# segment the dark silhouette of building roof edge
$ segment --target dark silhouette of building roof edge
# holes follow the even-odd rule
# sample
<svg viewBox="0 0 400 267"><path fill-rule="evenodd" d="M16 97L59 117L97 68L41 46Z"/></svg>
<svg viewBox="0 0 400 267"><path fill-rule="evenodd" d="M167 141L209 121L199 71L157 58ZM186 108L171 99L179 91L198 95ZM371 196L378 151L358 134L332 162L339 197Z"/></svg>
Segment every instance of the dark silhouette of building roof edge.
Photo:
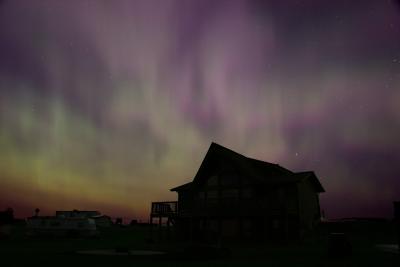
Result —
<svg viewBox="0 0 400 267"><path fill-rule="evenodd" d="M241 154L216 143L212 142L196 174L192 182L189 182L174 188L170 189L170 191L179 191L191 189L197 185L209 163L217 154L218 158L222 157L234 163L236 168L247 174L251 178L255 179L261 183L283 183L298 182L304 179L310 179L317 192L326 192L313 171L308 171L295 173L277 164L267 162L247 157ZM268 170L274 170L281 175L275 175L273 179L265 179L264 174L268 167Z"/></svg>

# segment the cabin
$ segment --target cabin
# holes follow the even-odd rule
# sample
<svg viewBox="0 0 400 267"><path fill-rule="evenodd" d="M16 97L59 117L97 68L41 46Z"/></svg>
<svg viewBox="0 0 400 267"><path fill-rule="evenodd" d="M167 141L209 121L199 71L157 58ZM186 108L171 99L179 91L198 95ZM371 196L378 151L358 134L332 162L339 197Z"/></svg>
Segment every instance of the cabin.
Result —
<svg viewBox="0 0 400 267"><path fill-rule="evenodd" d="M170 189L178 194L178 202L158 202L152 203L151 220L158 218L161 225L163 217L167 218L167 223L174 222L181 237L193 240L200 240L209 241L215 239L240 239L279 240L298 239L311 230L320 222L320 215L319 195L324 189L313 171L299 172L293 172L279 165L250 158L233 151L218 144L212 143L192 182Z"/></svg>

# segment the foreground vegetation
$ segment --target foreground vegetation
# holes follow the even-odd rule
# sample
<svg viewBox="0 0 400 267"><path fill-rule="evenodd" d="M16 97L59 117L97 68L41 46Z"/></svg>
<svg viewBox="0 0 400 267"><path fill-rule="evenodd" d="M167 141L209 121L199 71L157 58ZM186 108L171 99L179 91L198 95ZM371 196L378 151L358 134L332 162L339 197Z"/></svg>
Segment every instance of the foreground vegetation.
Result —
<svg viewBox="0 0 400 267"><path fill-rule="evenodd" d="M13 226L12 235L7 239L0 240L0 254L2 266L25 266L29 264L44 266L70 266L71 264L105 266L127 266L131 265L142 266L202 266L206 265L219 266L353 266L400 266L400 255L379 251L374 245L385 243L395 243L395 233L393 225L389 223L363 223L353 224L349 223L345 225L326 225L300 242L293 242L284 244L268 243L222 243L228 252L221 258L213 259L201 251L193 258L184 257L185 249L190 245L180 242L174 242L163 237L151 232L149 227L142 226L124 227L114 227L102 229L99 237L90 239L76 238L34 238L25 236L25 225ZM75 252L82 250L92 250L95 249L113 249L122 251L126 249L135 250L153 250L170 252L172 256L168 258L121 256L108 256L80 255ZM328 255L328 232L337 231L345 232L352 247L352 252L350 256L337 258Z"/></svg>

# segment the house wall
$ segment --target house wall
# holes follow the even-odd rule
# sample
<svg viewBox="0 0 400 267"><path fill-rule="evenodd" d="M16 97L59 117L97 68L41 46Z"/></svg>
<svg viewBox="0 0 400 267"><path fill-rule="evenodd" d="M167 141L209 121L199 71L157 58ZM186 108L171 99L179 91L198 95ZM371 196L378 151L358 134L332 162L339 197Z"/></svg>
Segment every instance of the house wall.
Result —
<svg viewBox="0 0 400 267"><path fill-rule="evenodd" d="M245 179L239 177L232 182L228 181L224 182L224 176L220 176L212 175L208 181L196 191L180 191L178 197L181 215L196 216L200 222L196 224L195 228L213 228L214 233L218 221L221 227L221 236L226 237L238 237L251 238L255 237L268 239L297 238L299 231L299 201L298 188L296 184L282 185L279 186L275 185L255 185L243 182Z"/></svg>
<svg viewBox="0 0 400 267"><path fill-rule="evenodd" d="M319 195L315 191L311 183L310 179L305 179L298 184L299 198L299 211L301 228L305 231L311 230L320 219Z"/></svg>
<svg viewBox="0 0 400 267"><path fill-rule="evenodd" d="M299 226L298 192L296 184L283 184L279 185L270 185L258 186L258 193L256 197L257 205L260 212L257 215L262 217L262 232L265 238L277 240L286 239L294 239L298 238ZM259 223L257 227L261 227Z"/></svg>
<svg viewBox="0 0 400 267"><path fill-rule="evenodd" d="M195 195L194 197L194 192L190 191L181 191L179 192L178 193L178 208L180 215L182 215L193 212L193 206Z"/></svg>
<svg viewBox="0 0 400 267"><path fill-rule="evenodd" d="M227 174L225 175L212 175L205 184L199 186L197 190L192 192L180 192L178 199L185 202L181 204L186 208L190 208L194 213L201 215L201 213L208 213L208 215L231 215L250 214L256 212L258 208L254 201L255 191L253 185L242 183L242 179L238 176L234 177L235 174ZM192 199L185 195L190 194L192 195Z"/></svg>

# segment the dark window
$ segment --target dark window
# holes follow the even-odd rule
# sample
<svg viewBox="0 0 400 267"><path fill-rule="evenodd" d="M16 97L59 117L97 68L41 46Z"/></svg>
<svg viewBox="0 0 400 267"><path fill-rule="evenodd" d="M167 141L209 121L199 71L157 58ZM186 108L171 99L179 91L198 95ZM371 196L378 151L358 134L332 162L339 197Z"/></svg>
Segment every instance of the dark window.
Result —
<svg viewBox="0 0 400 267"><path fill-rule="evenodd" d="M242 191L242 198L252 198L254 194L254 193L252 188L244 188Z"/></svg>
<svg viewBox="0 0 400 267"><path fill-rule="evenodd" d="M207 184L210 186L217 186L218 184L218 176L214 175L215 176L211 176L208 180Z"/></svg>
<svg viewBox="0 0 400 267"><path fill-rule="evenodd" d="M221 194L221 197L224 198L238 198L239 194L239 193L238 189L224 189Z"/></svg>
<svg viewBox="0 0 400 267"><path fill-rule="evenodd" d="M199 194L199 198L201 199L205 199L205 192L204 191L200 191Z"/></svg>
<svg viewBox="0 0 400 267"><path fill-rule="evenodd" d="M207 192L207 199L217 199L218 197L218 191L216 190L211 190Z"/></svg>
<svg viewBox="0 0 400 267"><path fill-rule="evenodd" d="M236 173L230 172L232 173L228 173L221 176L221 184L225 186L237 186L239 183L239 179Z"/></svg>
<svg viewBox="0 0 400 267"><path fill-rule="evenodd" d="M207 206L208 204L215 205L218 201L218 191L216 190L211 190L207 192Z"/></svg>

